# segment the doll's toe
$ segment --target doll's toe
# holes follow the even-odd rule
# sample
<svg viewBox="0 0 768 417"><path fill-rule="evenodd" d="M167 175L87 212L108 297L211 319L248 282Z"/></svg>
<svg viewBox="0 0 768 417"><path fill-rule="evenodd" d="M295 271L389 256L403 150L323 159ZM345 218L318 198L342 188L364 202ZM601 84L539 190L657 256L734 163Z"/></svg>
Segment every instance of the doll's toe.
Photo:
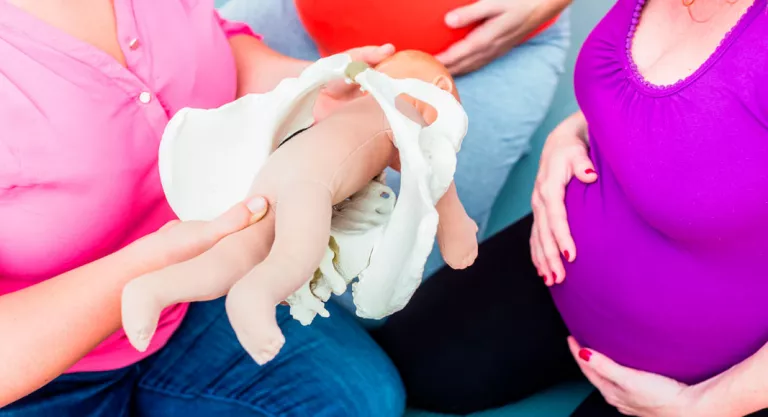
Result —
<svg viewBox="0 0 768 417"><path fill-rule="evenodd" d="M263 347L257 353L253 355L255 361L260 365L264 365L269 362L273 360L278 354L286 342L284 338L281 334L280 337L274 340Z"/></svg>
<svg viewBox="0 0 768 417"><path fill-rule="evenodd" d="M463 266L462 269L467 268L473 265L478 255L478 252L476 247L475 250L464 259L462 263Z"/></svg>
<svg viewBox="0 0 768 417"><path fill-rule="evenodd" d="M273 357L277 355L285 343L285 339L281 336L277 338L267 345L263 350L264 353Z"/></svg>
<svg viewBox="0 0 768 417"><path fill-rule="evenodd" d="M476 259L478 254L478 246L476 240L471 246L462 248L455 247L455 246L446 248L446 254L445 259L447 264L453 269L465 269L472 265Z"/></svg>

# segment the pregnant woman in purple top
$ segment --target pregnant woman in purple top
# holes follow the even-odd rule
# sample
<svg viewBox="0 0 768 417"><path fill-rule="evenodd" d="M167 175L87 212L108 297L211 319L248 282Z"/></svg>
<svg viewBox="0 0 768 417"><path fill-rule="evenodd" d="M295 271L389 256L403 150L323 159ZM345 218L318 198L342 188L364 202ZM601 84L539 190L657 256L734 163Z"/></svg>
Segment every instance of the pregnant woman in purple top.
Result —
<svg viewBox="0 0 768 417"><path fill-rule="evenodd" d="M543 153L538 183L533 198L534 217L530 245L534 265L548 286L567 328L572 358L613 408L611 412L599 396L594 396L575 413L585 416L624 414L642 416L741 416L768 408L768 271L763 257L768 253L768 0L619 0L583 45L576 67L575 88L581 111L567 120L550 136ZM480 363L483 370L461 377L476 384L493 369L485 365L491 356L499 368L511 363L536 362L547 375L562 377L545 366L540 354L515 347L503 356L493 344L517 336L516 345L542 341L542 334L557 335L559 330L545 305L531 306L525 295L535 294L524 282L515 287L482 287L486 297L465 308L452 305L464 318L478 316L473 310L483 310L490 316L472 323L487 346L484 353L467 349L465 361ZM472 268L464 273L463 291L457 278L442 284L427 284L419 296L445 299L472 296L469 286L480 286L489 281ZM395 316L379 336L408 380L417 361L387 343L395 334L419 334ZM492 240L480 251L479 272L500 274L502 267L525 269L506 260L487 260L503 244ZM501 313L514 311L496 301L500 292L512 303L528 303L529 311L522 316ZM448 329L455 341L470 339L461 324ZM503 232L508 250L519 248L515 233ZM405 313L411 322L422 323L413 308ZM495 336L490 330L511 329L505 336ZM443 336L437 342L443 347L451 342ZM432 313L441 308L432 301Z"/></svg>
<svg viewBox="0 0 768 417"><path fill-rule="evenodd" d="M657 415L652 407L675 409L680 398L695 396L715 415L741 415L768 406L768 389L758 389L768 371L768 309L765 304L768 288L765 256L768 248L768 19L765 0L666 0L621 0L585 43L576 68L575 89L586 122L578 126L589 136L590 156L597 178L589 184L574 180L565 191L565 205L571 240L565 225L535 211L534 262L553 285L552 296L574 338L572 348L578 352L577 342L588 348L579 352L581 369L614 405L633 414ZM651 404L632 395L667 387ZM542 190L534 199L540 207L554 204L541 198L549 191L562 192L542 183ZM624 366L655 374L641 374L613 364L601 353ZM546 256L558 250L568 262ZM688 388L683 384L703 384Z"/></svg>

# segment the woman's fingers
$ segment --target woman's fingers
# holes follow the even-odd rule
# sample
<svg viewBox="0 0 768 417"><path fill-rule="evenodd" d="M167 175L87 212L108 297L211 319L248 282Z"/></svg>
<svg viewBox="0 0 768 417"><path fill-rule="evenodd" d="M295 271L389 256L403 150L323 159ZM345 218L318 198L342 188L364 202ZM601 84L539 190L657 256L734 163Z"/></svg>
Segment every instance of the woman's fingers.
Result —
<svg viewBox="0 0 768 417"><path fill-rule="evenodd" d="M585 376L601 393L604 397L613 393L619 389L614 383L600 375L584 363L583 350L573 336L568 336L568 342L569 348L577 364Z"/></svg>
<svg viewBox="0 0 768 417"><path fill-rule="evenodd" d="M246 204L250 214L248 225L251 225L261 221L268 211L268 202L265 197L256 196L247 201Z"/></svg>
<svg viewBox="0 0 768 417"><path fill-rule="evenodd" d="M587 153L586 147L579 147L571 161L571 166L573 170L573 174L582 182L587 184L595 182L597 179L597 175L594 166Z"/></svg>
<svg viewBox="0 0 768 417"><path fill-rule="evenodd" d="M547 285L552 285L561 280L564 275L564 268L560 257L560 253L553 235L546 214L538 220L538 237L541 244L541 250L549 273L546 281Z"/></svg>
<svg viewBox="0 0 768 417"><path fill-rule="evenodd" d="M378 46L366 46L352 49L347 52L355 61L362 61L370 65L376 65L393 54L395 53L395 48L391 43Z"/></svg>
<svg viewBox="0 0 768 417"><path fill-rule="evenodd" d="M544 280L545 284L551 276L551 272L545 258L541 244L539 219L546 216L546 211L542 201L538 192L538 182L532 196L531 204L534 217L534 221L532 227L530 244L531 248L532 259L539 275Z"/></svg>
<svg viewBox="0 0 768 417"><path fill-rule="evenodd" d="M218 217L210 221L185 221L168 228L164 233L163 244L170 249L173 254L177 251L171 248L196 248L193 252L200 252L206 250L226 236L239 231L260 220L267 214L268 206L265 198L258 196L237 204Z"/></svg>
<svg viewBox="0 0 768 417"><path fill-rule="evenodd" d="M460 28L491 17L495 16L504 12L504 8L501 2L490 0L480 0L466 6L455 9L445 15L445 24L452 28Z"/></svg>
<svg viewBox="0 0 768 417"><path fill-rule="evenodd" d="M537 274L545 280L546 280L548 274L544 272L545 268L544 267L545 263L540 249L540 242L538 238L538 234L536 221L534 221L531 233L530 243L530 249L531 257L533 264L536 268Z"/></svg>
<svg viewBox="0 0 768 417"><path fill-rule="evenodd" d="M547 286L551 286L557 281L559 276L564 276L564 269L560 260L559 251L551 231L548 221L546 203L541 194L541 186L537 185L532 201L535 219L534 227L536 228L536 239L538 242L538 253L540 260L539 270L544 274L544 280Z"/></svg>
<svg viewBox="0 0 768 417"><path fill-rule="evenodd" d="M566 277L563 259L572 263L576 257L576 247L570 230L565 202L566 188L574 176L586 183L594 182L597 178L594 168L587 153L587 147L584 141L574 134L555 132L546 140L540 161L539 170L531 202L534 214L534 231L531 238L531 251L540 272L548 272L545 281L548 286L562 283Z"/></svg>
<svg viewBox="0 0 768 417"><path fill-rule="evenodd" d="M378 46L365 46L351 49L345 52L355 61L361 61L366 63L372 67L394 54L395 48L391 43ZM335 101L344 101L360 95L359 86L342 80L335 80L328 83L324 89L325 96ZM325 117L330 112L325 110L314 116L319 120ZM330 110L336 106L331 103L326 105Z"/></svg>
<svg viewBox="0 0 768 417"><path fill-rule="evenodd" d="M542 171L547 172L546 176L538 181L535 192L534 204L536 205L538 230L538 237L544 257L550 273L545 281L550 285L562 283L565 277L565 272L561 256L569 260L575 256L575 246L570 236L570 230L567 223L566 210L564 204L565 187L568 177L568 173L563 163L542 165Z"/></svg>
<svg viewBox="0 0 768 417"><path fill-rule="evenodd" d="M541 192L546 210L546 215L547 221L556 245L559 250L558 260L561 264L560 255L568 262L572 262L576 256L576 251L575 244L571 236L564 200L566 184L558 182L550 182L543 186ZM562 283L564 276L564 272L556 278L555 283Z"/></svg>
<svg viewBox="0 0 768 417"><path fill-rule="evenodd" d="M479 68L492 60L495 56L494 46L498 37L502 36L504 32L504 28L499 26L498 22L494 19L483 24L472 31L463 39L453 44L446 50L435 57L448 68L455 75L468 72L470 68Z"/></svg>
<svg viewBox="0 0 768 417"><path fill-rule="evenodd" d="M190 259L208 250L220 240L228 235L235 233L262 219L268 211L268 203L264 197L253 197L248 200L237 204L222 215L210 221L181 221L175 220L168 223L155 232L133 242L132 247L144 253L149 258L158 261L157 269Z"/></svg>
<svg viewBox="0 0 768 417"><path fill-rule="evenodd" d="M204 224L204 233L208 233L210 240L217 241L226 236L241 230L250 225L257 222L263 218L267 211L267 202L265 198L257 196L234 206L226 212L215 219Z"/></svg>
<svg viewBox="0 0 768 417"><path fill-rule="evenodd" d="M576 259L577 251L568 222L565 204L565 190L572 177L576 176L581 182L590 183L596 181L597 177L594 167L586 152L586 148L579 147L571 157L569 163L563 163L562 179L560 183L550 182L543 192L543 196L547 210L547 215L553 235L564 259L568 262L572 262ZM562 283L564 276L558 278L557 284Z"/></svg>
<svg viewBox="0 0 768 417"><path fill-rule="evenodd" d="M564 147L558 157L550 155L548 163L542 165L540 169L544 178L539 180L536 187L536 198L540 200L539 204L537 221L538 225L538 235L548 266L552 273L549 285L562 283L565 278L565 270L563 266L563 259L568 262L573 262L577 255L577 249L570 230L565 202L565 192L568 184L574 176L586 183L593 183L597 178L593 165L587 154L586 147Z"/></svg>

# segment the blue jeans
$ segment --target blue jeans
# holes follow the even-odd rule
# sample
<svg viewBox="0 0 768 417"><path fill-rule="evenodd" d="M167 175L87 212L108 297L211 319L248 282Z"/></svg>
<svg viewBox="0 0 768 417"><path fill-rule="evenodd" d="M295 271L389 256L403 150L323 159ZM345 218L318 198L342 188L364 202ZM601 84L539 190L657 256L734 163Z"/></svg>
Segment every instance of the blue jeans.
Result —
<svg viewBox="0 0 768 417"><path fill-rule="evenodd" d="M287 308L279 306L277 316L287 342L277 358L263 367L258 366L240 346L225 314L223 298L210 302L193 304L180 328L164 349L136 365L113 371L63 375L36 392L0 410L0 417L161 417L330 416L401 416L404 409L404 392L398 375L391 363L360 326L341 307L329 305L330 319L317 319L311 326L304 327L290 317Z"/></svg>
<svg viewBox="0 0 768 417"><path fill-rule="evenodd" d="M459 195L469 214L478 224L480 231L479 236L483 237L493 205L512 168L529 149L531 138L547 114L560 76L564 71L565 60L570 41L569 10L548 30L479 70L456 79L457 87L469 119L469 129L459 154L455 181ZM318 51L301 24L293 0L228 0L219 2L223 17L248 23L256 32L262 34L267 45L281 53L301 59L316 60L319 56ZM434 250L425 267L425 277L430 276L444 265L438 250ZM397 172L387 172L387 182L395 190L399 189L400 178ZM530 195L519 195L522 199L530 200Z"/></svg>

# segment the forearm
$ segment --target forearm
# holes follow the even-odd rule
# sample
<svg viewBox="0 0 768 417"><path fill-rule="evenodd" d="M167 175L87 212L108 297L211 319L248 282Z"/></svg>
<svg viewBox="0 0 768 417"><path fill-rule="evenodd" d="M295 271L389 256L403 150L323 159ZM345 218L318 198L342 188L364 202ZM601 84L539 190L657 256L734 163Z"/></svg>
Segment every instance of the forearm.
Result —
<svg viewBox="0 0 768 417"><path fill-rule="evenodd" d="M438 202L436 206L441 221L444 220L450 221L459 220L468 216L465 209L458 196L457 190L454 182L452 182L446 192Z"/></svg>
<svg viewBox="0 0 768 417"><path fill-rule="evenodd" d="M721 417L741 417L768 408L768 366L768 344L765 344L756 354L721 374L705 382L691 388L694 393L691 415Z"/></svg>
<svg viewBox="0 0 768 417"><path fill-rule="evenodd" d="M263 93L274 89L280 81L288 77L298 76L311 62L291 58L278 53L268 47L261 41L251 36L244 35L232 36L229 41L235 59L237 70L237 97L252 93Z"/></svg>
<svg viewBox="0 0 768 417"><path fill-rule="evenodd" d="M23 290L0 296L0 333L4 342L0 346L0 408L36 390L64 372L120 327L120 297L122 288L126 282L144 272L129 247L121 251Z"/></svg>

